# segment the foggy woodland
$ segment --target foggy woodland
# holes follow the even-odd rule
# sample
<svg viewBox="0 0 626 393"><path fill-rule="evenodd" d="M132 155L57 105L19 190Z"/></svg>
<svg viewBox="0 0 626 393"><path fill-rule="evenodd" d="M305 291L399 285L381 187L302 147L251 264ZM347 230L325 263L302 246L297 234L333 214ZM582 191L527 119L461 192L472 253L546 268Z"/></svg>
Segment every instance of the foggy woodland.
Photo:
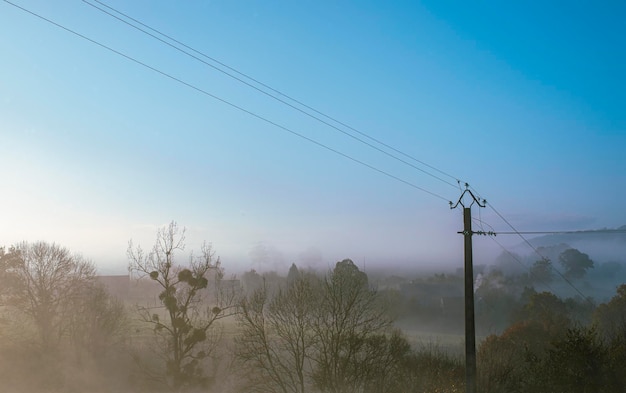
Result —
<svg viewBox="0 0 626 393"><path fill-rule="evenodd" d="M208 243L191 253L185 250L185 230L173 223L157 232L155 244L128 244L128 276L99 276L94 263L54 242L19 243L0 248L0 379L3 392L343 392L463 392L465 376L463 350L463 270L430 274L396 275L392 272L366 272L349 259L335 262L327 272L293 264L287 271L248 271L232 276ZM504 252L493 262L475 265L478 392L625 392L626 376L626 257L597 261L593 255L565 243L566 239L544 239L540 258ZM613 238L623 248L626 237Z"/></svg>

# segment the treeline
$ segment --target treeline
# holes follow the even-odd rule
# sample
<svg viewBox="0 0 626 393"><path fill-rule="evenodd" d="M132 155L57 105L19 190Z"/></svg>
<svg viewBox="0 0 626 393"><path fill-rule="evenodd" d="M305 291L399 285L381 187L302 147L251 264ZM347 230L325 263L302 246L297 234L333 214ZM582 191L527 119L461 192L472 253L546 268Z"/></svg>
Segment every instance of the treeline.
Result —
<svg viewBox="0 0 626 393"><path fill-rule="evenodd" d="M238 317L239 335L235 338L236 365L244 371L244 391L257 392L461 392L464 372L461 362L436 348L415 350L399 330L394 329L387 299L370 286L367 276L351 260L347 259L337 263L332 271L322 277L309 273L300 273L295 265L291 267L285 285L272 293L264 284L243 299Z"/></svg>
<svg viewBox="0 0 626 393"><path fill-rule="evenodd" d="M113 391L126 384L112 375L120 375L129 368L130 358L124 354L129 341L130 317L123 303L109 294L96 278L96 270L93 264L79 255L73 255L66 249L58 245L43 242L31 243L23 242L7 248L0 248L0 379L3 392L51 392L90 391ZM100 373L100 369L107 371L108 375Z"/></svg>
<svg viewBox="0 0 626 393"><path fill-rule="evenodd" d="M567 302L560 299L550 292L536 292L529 289L525 295L526 301L523 307L515 313L514 321L501 335L490 335L480 345L478 353L479 388L485 392L612 392L623 392L626 387L626 305L626 284L617 288L617 294L608 302L597 307L590 303L592 310L591 323L578 323Z"/></svg>
<svg viewBox="0 0 626 393"><path fill-rule="evenodd" d="M185 232L172 223L158 233L156 245L146 251L131 244L128 250L129 269L134 276L156 288L157 305L143 304L126 305L109 294L97 281L94 264L60 246L43 242L18 244L0 251L2 322L0 333L0 377L6 392L214 391L225 392L401 392L462 391L463 363L434 347L415 350L399 330L393 329L388 300L371 286L366 275L350 260L340 261L327 275L299 272L295 264L285 279L275 276L274 286L263 278L245 291L239 287L227 285L221 263L209 246L204 246L199 254L181 259Z"/></svg>
<svg viewBox="0 0 626 393"><path fill-rule="evenodd" d="M123 304L99 284L92 263L57 245L45 243L21 243L0 251L0 379L6 392L136 392L147 391L266 392L382 392L461 392L465 389L463 359L434 345L414 345L396 325L394 320L408 309L398 289L378 289L350 259L339 261L326 275L299 270L294 264L285 276L274 273L260 275L253 271L243 274L240 286L224 278L223 266L209 245L204 245L199 254L183 255L185 233L173 223L158 232L157 241L148 251L130 244L128 254L131 274L153 289L156 303ZM553 294L528 288L519 295L507 315L509 325L500 334L487 337L478 348L479 392L622 392L626 384L626 285L620 286L613 300L596 307L591 300L562 300ZM438 274L428 281L433 287L457 278ZM484 285L483 289L503 290L499 285ZM421 314L418 307L413 316L419 320Z"/></svg>
<svg viewBox="0 0 626 393"><path fill-rule="evenodd" d="M553 293L564 301L570 317L575 323L586 326L592 323L593 312L597 304L596 299L607 301L615 294L615 289L624 282L622 272L626 271L626 263L613 261L600 264L596 263L586 254L565 244L538 248L544 259L536 260L505 252L496 259L496 265L479 265L474 267L475 276L475 307L477 332L480 337L503 332L511 324L528 301L529 291L546 290ZM417 326L428 331L463 334L464 312L464 272L460 269L455 273L440 273L427 276L403 277L396 276L375 278L376 285L383 291L394 297L393 310L401 327Z"/></svg>

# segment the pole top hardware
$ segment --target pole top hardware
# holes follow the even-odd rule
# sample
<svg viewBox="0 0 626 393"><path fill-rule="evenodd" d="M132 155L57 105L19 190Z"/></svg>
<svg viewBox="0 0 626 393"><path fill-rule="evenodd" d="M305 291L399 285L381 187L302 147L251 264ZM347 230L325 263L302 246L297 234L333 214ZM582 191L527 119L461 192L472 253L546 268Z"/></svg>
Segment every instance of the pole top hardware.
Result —
<svg viewBox="0 0 626 393"><path fill-rule="evenodd" d="M477 235L490 236L494 236L494 237L498 234L494 231L470 231L472 232L466 231L459 231L458 234L469 235Z"/></svg>
<svg viewBox="0 0 626 393"><path fill-rule="evenodd" d="M466 208L465 204L463 202L463 198L467 192L471 197L471 203L466 207L470 207L475 203L480 207L485 207L487 202L485 199L480 199L475 196L470 189L468 183L464 183L466 188L461 195L459 199L455 205L451 200L449 203L451 209L455 209L456 207L460 205L464 208Z"/></svg>

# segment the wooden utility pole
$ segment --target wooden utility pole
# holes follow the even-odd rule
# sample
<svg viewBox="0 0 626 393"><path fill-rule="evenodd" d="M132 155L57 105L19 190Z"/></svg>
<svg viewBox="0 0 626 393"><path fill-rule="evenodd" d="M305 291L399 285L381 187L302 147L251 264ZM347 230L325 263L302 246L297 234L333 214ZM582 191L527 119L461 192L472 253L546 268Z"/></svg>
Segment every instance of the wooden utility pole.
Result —
<svg viewBox="0 0 626 393"><path fill-rule="evenodd" d="M464 235L464 252L465 256L464 269L465 297L465 343L466 365L466 393L476 393L476 381L477 377L476 366L476 350L475 327L474 300L474 286L473 267L472 244L472 227L471 206L475 203L480 207L484 207L486 202L485 199L481 202L469 189L468 183L465 190L456 204L450 203L451 208L453 209L460 205L463 207L463 212L464 230L459 233ZM466 207L463 201L464 194L468 194L471 198L469 205Z"/></svg>

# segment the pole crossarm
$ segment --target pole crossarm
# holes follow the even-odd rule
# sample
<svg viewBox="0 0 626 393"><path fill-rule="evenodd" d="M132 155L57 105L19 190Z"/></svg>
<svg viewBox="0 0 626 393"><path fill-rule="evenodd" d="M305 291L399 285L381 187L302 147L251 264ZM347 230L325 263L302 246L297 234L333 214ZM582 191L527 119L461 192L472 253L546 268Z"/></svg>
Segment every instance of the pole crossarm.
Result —
<svg viewBox="0 0 626 393"><path fill-rule="evenodd" d="M475 235L492 236L496 236L497 234L496 232L492 231L470 231L472 232L464 231L459 231L456 233L461 234L462 234L466 236L469 235Z"/></svg>
<svg viewBox="0 0 626 393"><path fill-rule="evenodd" d="M463 198L465 194L469 194L471 197L471 203L466 207L470 207L475 203L480 207L485 207L487 202L485 199L480 200L482 199L476 197L470 189L468 183L465 183L465 185L466 189L464 190L456 204L451 201L449 203L451 209L454 209L460 205L464 208L466 208L465 204L463 202Z"/></svg>

